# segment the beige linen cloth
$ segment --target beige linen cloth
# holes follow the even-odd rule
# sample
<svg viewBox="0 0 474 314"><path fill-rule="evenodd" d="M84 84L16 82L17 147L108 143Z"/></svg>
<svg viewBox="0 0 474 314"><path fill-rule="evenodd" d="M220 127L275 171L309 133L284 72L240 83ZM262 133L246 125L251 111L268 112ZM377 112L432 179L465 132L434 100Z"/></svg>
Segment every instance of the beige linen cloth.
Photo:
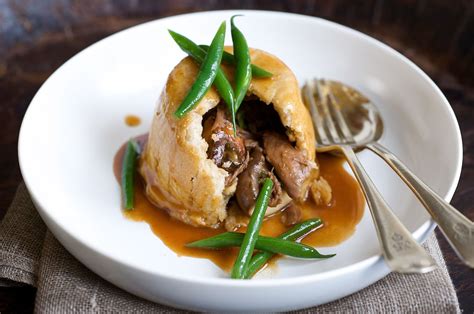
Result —
<svg viewBox="0 0 474 314"><path fill-rule="evenodd" d="M179 310L150 302L132 295L107 282L89 270L68 253L47 229L33 205L24 184L20 184L14 200L0 226L0 276L3 285L29 284L37 288L35 311L39 313L98 312L181 312ZM342 299L317 307L299 311L300 313L341 312L376 313L382 312L419 313L460 313L459 304L441 252L435 237L431 236L424 245L439 265L438 269L428 274L420 275L408 275L392 274L363 290Z"/></svg>

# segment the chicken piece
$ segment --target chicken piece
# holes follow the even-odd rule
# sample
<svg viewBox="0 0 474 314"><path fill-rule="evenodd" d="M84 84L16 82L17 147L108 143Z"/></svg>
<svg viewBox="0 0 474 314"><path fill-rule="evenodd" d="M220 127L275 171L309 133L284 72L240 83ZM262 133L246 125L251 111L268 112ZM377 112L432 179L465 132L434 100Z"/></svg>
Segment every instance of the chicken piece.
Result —
<svg viewBox="0 0 474 314"><path fill-rule="evenodd" d="M275 132L265 132L263 136L264 150L268 161L275 169L275 171L290 197L298 201L304 201L307 197L310 186L319 176L319 172L315 162L307 158L303 152L292 146L288 138Z"/></svg>
<svg viewBox="0 0 474 314"><path fill-rule="evenodd" d="M311 194L314 200L317 205L329 205L332 199L332 191L331 187L327 181L322 177L318 178L320 179L314 181L310 188Z"/></svg>
<svg viewBox="0 0 474 314"><path fill-rule="evenodd" d="M269 207L276 207L281 201L281 196L282 192L280 183L270 170L268 168L263 151L259 146L252 149L249 161L247 167L238 177L238 182L235 195L240 208L247 213L252 211L258 195L260 191L263 180L268 177L273 181L273 188L271 197L269 203Z"/></svg>
<svg viewBox="0 0 474 314"><path fill-rule="evenodd" d="M247 226L249 221L249 216L240 209L238 204L234 201L230 201L228 205L227 213L228 215L225 221L225 222L224 226L227 231L236 231L238 228Z"/></svg>
<svg viewBox="0 0 474 314"><path fill-rule="evenodd" d="M208 158L212 160L217 166L227 171L229 175L226 179L226 185L230 185L233 181L245 168L248 161L248 154L246 150L244 139L239 136L234 136L232 123L227 117L224 108L220 104L216 109L216 113L207 118L203 127L203 137L209 145L207 152Z"/></svg>
<svg viewBox="0 0 474 314"><path fill-rule="evenodd" d="M237 127L238 136L244 139L245 147L249 150L257 146L258 146L258 141L256 136L250 132L241 128Z"/></svg>
<svg viewBox="0 0 474 314"><path fill-rule="evenodd" d="M292 226L300 222L302 217L302 213L301 210L296 204L292 203L286 208L281 217L281 222L286 226Z"/></svg>

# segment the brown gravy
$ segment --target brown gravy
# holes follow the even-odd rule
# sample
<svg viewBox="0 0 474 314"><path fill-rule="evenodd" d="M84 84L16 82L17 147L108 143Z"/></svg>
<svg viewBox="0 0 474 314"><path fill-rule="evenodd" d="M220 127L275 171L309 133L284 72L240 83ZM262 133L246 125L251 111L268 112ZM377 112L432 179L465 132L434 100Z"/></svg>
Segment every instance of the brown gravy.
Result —
<svg viewBox="0 0 474 314"><path fill-rule="evenodd" d="M333 190L333 198L330 206L317 206L311 201L302 204L303 220L318 217L323 220L324 226L304 238L302 242L315 247L332 246L342 242L353 234L358 223L362 217L365 204L363 195L356 181L343 167L343 159L325 154L319 154L318 158L320 165L321 173L331 186ZM133 220L146 222L154 233L172 250L178 255L209 259L224 270L230 270L237 254L237 249L210 250L187 248L184 244L225 232L224 228L215 229L194 227L173 219L164 211L151 204L146 197L144 187L137 173L135 192L135 209L123 213L126 217ZM266 219L261 230L261 235L276 236L289 229L281 221L281 214L277 214ZM117 153L114 160L114 170L116 177L120 179L120 168L124 150L124 145ZM142 144L146 141L147 134L136 139Z"/></svg>
<svg viewBox="0 0 474 314"><path fill-rule="evenodd" d="M130 127L134 127L140 125L141 121L140 117L139 117L135 115L126 115L124 119L125 124Z"/></svg>

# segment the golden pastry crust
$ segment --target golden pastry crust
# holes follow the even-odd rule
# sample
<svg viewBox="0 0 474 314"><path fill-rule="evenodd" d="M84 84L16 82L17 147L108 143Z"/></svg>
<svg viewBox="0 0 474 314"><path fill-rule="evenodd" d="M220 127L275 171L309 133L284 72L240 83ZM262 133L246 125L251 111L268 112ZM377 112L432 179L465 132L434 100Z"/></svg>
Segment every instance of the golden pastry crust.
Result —
<svg viewBox="0 0 474 314"><path fill-rule="evenodd" d="M315 136L311 118L309 113L302 100L299 86L296 78L291 70L278 58L266 52L256 49L251 49L251 55L252 63L265 69L274 75L268 79L253 79L249 88L248 93L256 96L268 105L272 104L274 108L278 113L282 123L287 128L287 134L292 142L296 142L296 147L305 152L306 156L311 160L315 160Z"/></svg>
<svg viewBox="0 0 474 314"><path fill-rule="evenodd" d="M217 167L207 156L208 145L202 137L202 120L205 113L218 105L220 98L213 87L193 110L180 119L175 118L174 113L192 85L199 69L197 65L191 58L187 57L180 62L169 75L166 85L159 99L146 146L140 160L140 171L145 180L147 197L156 205L165 209L174 217L186 223L197 226L217 227L227 216L226 206L229 199L235 192L236 182L229 187L225 186L226 171ZM310 115L301 98L299 86L293 72L280 60L272 55L257 49L251 49L251 61L274 74L271 78L263 79L253 78L248 93L256 96L267 105L271 104L278 113L290 139L295 142L297 148L303 151L310 160L315 160L315 137ZM231 78L232 69L225 68Z"/></svg>

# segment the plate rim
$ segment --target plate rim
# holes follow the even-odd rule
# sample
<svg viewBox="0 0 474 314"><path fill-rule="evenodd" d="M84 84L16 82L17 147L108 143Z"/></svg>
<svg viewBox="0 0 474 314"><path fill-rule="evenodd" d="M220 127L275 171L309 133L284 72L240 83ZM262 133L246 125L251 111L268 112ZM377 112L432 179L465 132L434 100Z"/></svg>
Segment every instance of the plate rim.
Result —
<svg viewBox="0 0 474 314"><path fill-rule="evenodd" d="M234 14L245 13L268 15L272 15L282 18L286 17L304 21L315 22L332 27L343 32L348 32L394 55L406 63L411 69L416 71L433 89L444 104L449 114L449 120L454 124L458 151L454 176L449 188L443 198L450 202L459 182L462 168L463 152L462 139L458 121L450 104L439 88L426 73L408 58L389 46L378 40L355 29L322 18L293 13L275 11L259 10L214 10L212 11L204 11L182 14L156 19L127 28L112 34L94 43L83 49L70 58L54 71L40 87L31 101L23 118L19 133L18 146L18 160L23 179L37 210L55 236L59 238L54 231L58 228L78 243L96 254L101 255L123 266L133 270L147 273L154 276L158 276L186 283L196 283L224 287L236 287L263 288L277 285L284 286L311 282L328 279L373 266L380 263L384 260L382 255L374 255L356 263L336 269L317 274L303 275L287 278L268 278L250 281L235 280L228 278L222 278L188 277L184 275L169 274L165 271L151 271L123 261L102 252L76 235L71 233L57 222L34 194L33 188L25 171L25 163L23 151L25 143L25 126L30 119L32 105L47 83L53 79L57 73L70 62L93 47L120 34L133 31L137 28L158 22L162 23L174 19L181 19L193 15L220 14ZM413 234L419 242L425 241L436 225L430 217L426 222L419 227ZM390 271L385 266L386 270L376 281L387 275ZM77 258L82 261L83 259L73 254ZM53 221L57 226L50 225Z"/></svg>

